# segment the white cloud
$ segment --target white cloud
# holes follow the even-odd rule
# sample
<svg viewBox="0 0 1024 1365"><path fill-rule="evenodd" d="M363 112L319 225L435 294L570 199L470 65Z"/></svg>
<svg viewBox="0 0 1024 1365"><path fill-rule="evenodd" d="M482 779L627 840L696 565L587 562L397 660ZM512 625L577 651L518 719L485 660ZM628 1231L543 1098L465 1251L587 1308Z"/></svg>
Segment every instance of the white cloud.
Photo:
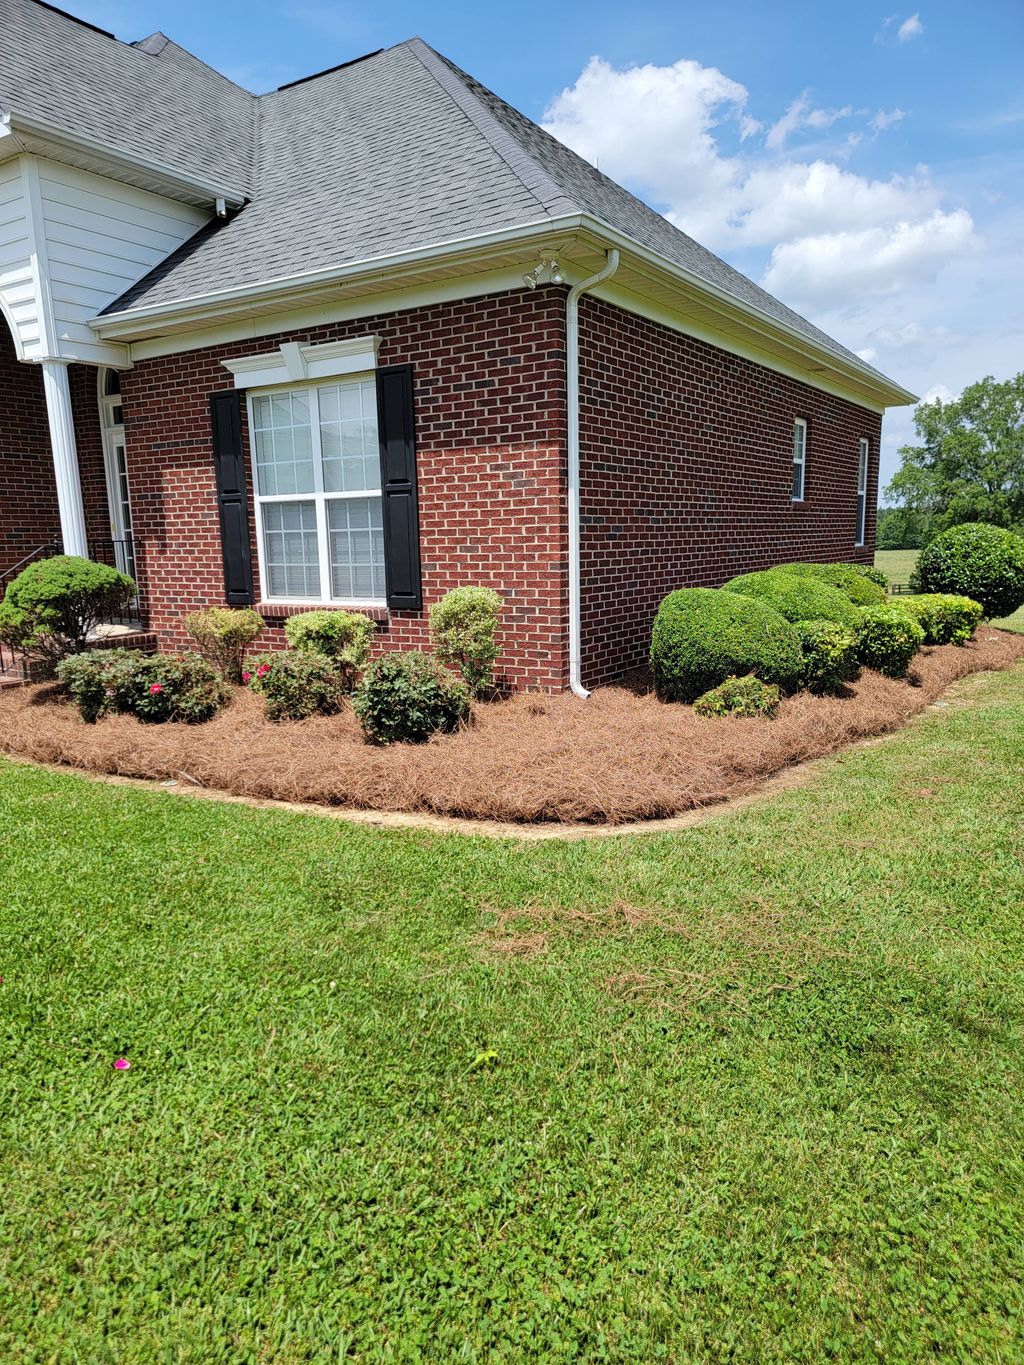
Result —
<svg viewBox="0 0 1024 1365"><path fill-rule="evenodd" d="M811 236L776 246L763 280L766 288L799 306L823 309L860 301L866 297L892 294L910 284L934 280L943 265L975 244L974 222L964 209L947 212L937 210L924 220Z"/></svg>
<svg viewBox="0 0 1024 1365"><path fill-rule="evenodd" d="M919 13L914 13L901 23L897 31L897 41L901 43L906 42L921 35L924 31L924 27L920 19Z"/></svg>
<svg viewBox="0 0 1024 1365"><path fill-rule="evenodd" d="M855 112L850 104L840 109L815 108L810 103L809 92L805 92L792 102L782 117L771 126L765 138L765 146L773 150L781 150L790 135L802 127L818 129L826 129L839 120L851 117Z"/></svg>
<svg viewBox="0 0 1024 1365"><path fill-rule="evenodd" d="M869 125L871 129L877 132L885 131L905 118L907 114L902 109L898 108L889 111L879 109L871 120Z"/></svg>

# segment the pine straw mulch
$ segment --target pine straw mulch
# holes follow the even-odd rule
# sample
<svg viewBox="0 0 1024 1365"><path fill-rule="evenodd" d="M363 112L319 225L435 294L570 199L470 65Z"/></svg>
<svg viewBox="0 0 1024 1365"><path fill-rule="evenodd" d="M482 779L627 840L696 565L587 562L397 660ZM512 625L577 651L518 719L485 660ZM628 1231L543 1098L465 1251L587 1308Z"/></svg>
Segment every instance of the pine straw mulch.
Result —
<svg viewBox="0 0 1024 1365"><path fill-rule="evenodd" d="M584 704L570 694L553 697L523 696L475 707L472 724L454 735L434 737L427 745L377 749L364 743L352 712L295 723L268 723L257 698L240 689L232 704L204 726L145 725L125 716L86 725L53 684L0 691L0 753L125 777L181 781L246 797L515 822L582 822L616 824L675 815L745 794L791 765L827 755L851 743L898 729L933 701L954 681L976 671L1005 669L1024 657L1024 636L983 626L967 647L939 646L921 652L908 680L894 681L869 672L842 697L829 698L800 694L784 701L775 720L699 719L687 706L667 704L623 687L602 687Z"/></svg>

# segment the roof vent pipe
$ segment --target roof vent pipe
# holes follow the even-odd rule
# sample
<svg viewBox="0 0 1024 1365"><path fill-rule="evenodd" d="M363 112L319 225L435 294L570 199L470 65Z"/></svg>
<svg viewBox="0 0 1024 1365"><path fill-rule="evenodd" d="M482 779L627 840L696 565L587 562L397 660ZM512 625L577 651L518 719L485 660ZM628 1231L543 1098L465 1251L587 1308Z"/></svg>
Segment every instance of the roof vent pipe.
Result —
<svg viewBox="0 0 1024 1365"><path fill-rule="evenodd" d="M597 273L573 286L567 297L566 310L567 386L567 423L568 471L567 486L568 508L569 608L570 642L569 658L570 688L577 697L587 699L590 694L582 685L581 678L580 531L579 364L579 328L578 305L580 297L586 292L614 275L619 265L619 251L611 248L607 253L605 266Z"/></svg>

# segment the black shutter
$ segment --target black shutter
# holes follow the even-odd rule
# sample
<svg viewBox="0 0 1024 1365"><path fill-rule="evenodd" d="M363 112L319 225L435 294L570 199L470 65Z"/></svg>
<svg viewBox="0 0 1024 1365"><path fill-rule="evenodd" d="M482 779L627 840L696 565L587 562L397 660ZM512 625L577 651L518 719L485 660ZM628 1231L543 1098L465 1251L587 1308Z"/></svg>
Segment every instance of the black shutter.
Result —
<svg viewBox="0 0 1024 1365"><path fill-rule="evenodd" d="M241 410L241 393L232 390L210 394L210 401L214 458L217 482L225 585L226 602L233 606L252 605L254 598L245 467L242 443Z"/></svg>
<svg viewBox="0 0 1024 1365"><path fill-rule="evenodd" d="M412 369L409 364L381 368L377 372L377 398L382 480L383 519L388 608L398 610L419 610L422 606Z"/></svg>

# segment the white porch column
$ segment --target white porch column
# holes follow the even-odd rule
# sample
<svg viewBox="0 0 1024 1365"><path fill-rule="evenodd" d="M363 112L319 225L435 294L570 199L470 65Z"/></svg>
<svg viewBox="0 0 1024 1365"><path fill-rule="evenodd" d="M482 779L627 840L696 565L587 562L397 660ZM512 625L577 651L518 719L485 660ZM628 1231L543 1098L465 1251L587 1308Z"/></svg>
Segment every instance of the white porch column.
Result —
<svg viewBox="0 0 1024 1365"><path fill-rule="evenodd" d="M47 359L41 362L51 441L64 554L88 558L88 545L72 411L67 361Z"/></svg>

